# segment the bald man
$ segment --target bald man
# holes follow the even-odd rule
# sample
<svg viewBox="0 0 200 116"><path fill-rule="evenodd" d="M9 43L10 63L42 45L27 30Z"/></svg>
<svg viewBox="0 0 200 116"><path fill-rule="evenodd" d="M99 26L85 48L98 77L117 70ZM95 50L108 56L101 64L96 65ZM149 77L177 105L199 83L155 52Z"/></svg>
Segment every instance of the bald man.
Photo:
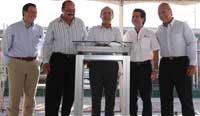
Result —
<svg viewBox="0 0 200 116"><path fill-rule="evenodd" d="M101 114L101 104L102 94L104 90L105 98L105 116L114 116L115 95L117 85L118 69L118 63L115 61L105 61L101 60L103 61L91 61L89 65L90 71L89 70L92 99L92 116L100 116ZM110 7L105 7L101 10L100 17L102 20L102 24L97 26L92 27L89 32L87 40L92 41L105 41L109 42L116 41L122 41L122 40L119 29L114 27L112 27L111 22L113 18L113 11Z"/></svg>
<svg viewBox="0 0 200 116"><path fill-rule="evenodd" d="M197 61L196 57L197 47L197 42L192 31L186 23L179 21L174 19L172 15L172 9L171 9L169 4L165 3L163 3L159 5L158 12L159 17L163 24L158 27L157 36L161 49L161 57L159 72L160 97L161 99L161 112L162 116L174 116L173 111L173 88L175 87L182 106L182 115L185 116L193 116L195 115L194 110L192 99L192 77L196 72L196 67Z"/></svg>
<svg viewBox="0 0 200 116"><path fill-rule="evenodd" d="M72 1L68 0L67 0L63 2L62 7L62 14L56 19L50 23L48 28L43 47L43 60L44 64L43 66L44 70L47 74L46 88L45 101L45 116L58 116L59 108L60 104L62 104L61 111L61 116L69 116L74 99L74 90L75 72L75 68L76 50L73 41L83 41L86 37L86 29L82 20L78 18L75 17L75 5Z"/></svg>

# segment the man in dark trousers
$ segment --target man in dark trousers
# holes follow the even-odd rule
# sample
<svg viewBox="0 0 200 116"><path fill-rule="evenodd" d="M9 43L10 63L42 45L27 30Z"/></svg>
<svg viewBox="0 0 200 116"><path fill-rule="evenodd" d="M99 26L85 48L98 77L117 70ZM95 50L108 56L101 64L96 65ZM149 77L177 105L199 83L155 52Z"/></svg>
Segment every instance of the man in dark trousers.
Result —
<svg viewBox="0 0 200 116"><path fill-rule="evenodd" d="M131 47L130 53L131 59L130 72L130 116L137 116L138 111L138 107L137 103L139 95L139 93L143 102L143 107L142 116L152 116L152 105L151 100L152 84L152 80L155 80L157 76L158 66L158 58L159 60L158 54L160 47L156 38L156 36L154 32L144 27L144 26L146 19L146 14L144 10L142 9L134 9L133 13L132 14L132 22L134 26L134 28L126 32L124 39L125 42L132 42Z"/></svg>
<svg viewBox="0 0 200 116"><path fill-rule="evenodd" d="M118 63L115 61L91 61L89 64L90 71L89 73L90 77L90 81L92 97L92 116L100 116L101 112L101 104L102 94L104 90L105 96L105 116L114 116L115 95L117 85L118 69ZM102 20L102 24L97 26L92 27L89 32L87 40L92 41L104 41L108 42L117 41L121 41L121 37L120 32L118 28L112 27L111 22L113 18L113 11L112 9L108 7L104 7L101 11L100 16Z"/></svg>
<svg viewBox="0 0 200 116"><path fill-rule="evenodd" d="M158 10L158 14L163 24L159 26L157 33L157 38L160 44L161 50L161 58L159 70L159 82L160 88L161 108L161 112L162 116L174 116L173 111L173 91L174 87L175 87L182 106L182 115L185 116L193 116L195 115L194 110L192 99L192 77L196 72L196 65L197 61L196 57L197 47L197 42L192 31L186 23L179 21L174 19L172 15L172 10L169 5L170 4L165 3L161 3L159 6Z"/></svg>
<svg viewBox="0 0 200 116"><path fill-rule="evenodd" d="M62 14L56 19L50 23L48 28L43 47L43 58L44 66L43 64L44 71L48 72L46 85L45 106L45 115L48 116L58 116L59 108L60 104L62 104L61 115L63 116L67 116L70 114L71 108L73 104L74 98L74 92L75 70L75 60L76 50L73 41L81 41L85 39L87 34L86 33L86 29L82 20L78 18L75 17L75 5L72 1L68 0L67 0L63 2L62 7Z"/></svg>

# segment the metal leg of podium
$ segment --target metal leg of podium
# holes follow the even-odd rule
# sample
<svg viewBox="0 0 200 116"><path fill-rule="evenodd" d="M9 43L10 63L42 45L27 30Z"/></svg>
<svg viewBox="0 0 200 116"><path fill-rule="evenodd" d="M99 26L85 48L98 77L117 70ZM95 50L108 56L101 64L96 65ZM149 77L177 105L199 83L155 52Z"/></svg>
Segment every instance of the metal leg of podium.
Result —
<svg viewBox="0 0 200 116"><path fill-rule="evenodd" d="M74 110L74 116L83 116L83 109L82 111L83 105L83 64L84 56L82 55L77 55L76 58L76 69L75 73L76 71L75 76L75 95Z"/></svg>
<svg viewBox="0 0 200 116"><path fill-rule="evenodd" d="M82 111L83 105L83 61L86 60L103 60L101 59L107 60L122 61L123 66L122 84L122 88L120 88L122 92L123 93L120 93L122 97L121 100L121 106L122 116L129 116L129 101L130 92L129 94L130 86L130 57L128 56L116 57L116 56L112 58L111 57L101 56L92 56L77 55L76 58L76 67L75 84L75 93L74 116L83 116L83 109Z"/></svg>
<svg viewBox="0 0 200 116"><path fill-rule="evenodd" d="M121 105L122 110L121 108L122 112L122 116L129 116L129 111L130 107L129 109L130 93L130 57L124 56L123 57L123 66L122 71L123 69L122 82L122 96L121 94L122 98L121 104L122 106Z"/></svg>

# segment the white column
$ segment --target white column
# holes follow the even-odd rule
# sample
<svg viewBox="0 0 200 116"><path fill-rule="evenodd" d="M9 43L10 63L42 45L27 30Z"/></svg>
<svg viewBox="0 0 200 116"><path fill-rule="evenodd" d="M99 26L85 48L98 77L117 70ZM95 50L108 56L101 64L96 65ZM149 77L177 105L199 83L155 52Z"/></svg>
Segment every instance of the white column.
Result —
<svg viewBox="0 0 200 116"><path fill-rule="evenodd" d="M119 6L119 27L121 34L122 38L123 36L123 4L122 2Z"/></svg>

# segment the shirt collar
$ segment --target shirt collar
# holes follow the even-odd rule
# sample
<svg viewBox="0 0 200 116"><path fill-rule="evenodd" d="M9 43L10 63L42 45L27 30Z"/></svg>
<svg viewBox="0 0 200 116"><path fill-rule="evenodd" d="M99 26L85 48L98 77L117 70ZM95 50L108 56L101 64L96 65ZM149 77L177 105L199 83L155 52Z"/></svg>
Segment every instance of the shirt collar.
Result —
<svg viewBox="0 0 200 116"><path fill-rule="evenodd" d="M112 25L110 24L109 28L104 27L102 22L101 27L101 28L110 29L112 29Z"/></svg>
<svg viewBox="0 0 200 116"><path fill-rule="evenodd" d="M64 22L63 17L62 19L62 15L60 15L60 17L58 19L59 22ZM72 24L73 24L75 20L75 16L71 23Z"/></svg>
<svg viewBox="0 0 200 116"><path fill-rule="evenodd" d="M175 19L173 17L172 19L168 25L166 26L163 24L164 27L166 27L171 26L169 27L173 26L173 25L175 21Z"/></svg>
<svg viewBox="0 0 200 116"><path fill-rule="evenodd" d="M175 20L173 18L169 25L172 26L174 25Z"/></svg>
<svg viewBox="0 0 200 116"><path fill-rule="evenodd" d="M28 27L26 25L23 19L21 20L23 21L21 21L23 25L27 28L29 28L34 26L34 23L33 23Z"/></svg>
<svg viewBox="0 0 200 116"><path fill-rule="evenodd" d="M138 34L142 32L144 29L144 27L141 27L140 32L139 30ZM132 29L136 32L134 33L137 33L135 27Z"/></svg>
<svg viewBox="0 0 200 116"><path fill-rule="evenodd" d="M62 22L63 21L62 16L61 14L60 17L58 19L59 22Z"/></svg>

